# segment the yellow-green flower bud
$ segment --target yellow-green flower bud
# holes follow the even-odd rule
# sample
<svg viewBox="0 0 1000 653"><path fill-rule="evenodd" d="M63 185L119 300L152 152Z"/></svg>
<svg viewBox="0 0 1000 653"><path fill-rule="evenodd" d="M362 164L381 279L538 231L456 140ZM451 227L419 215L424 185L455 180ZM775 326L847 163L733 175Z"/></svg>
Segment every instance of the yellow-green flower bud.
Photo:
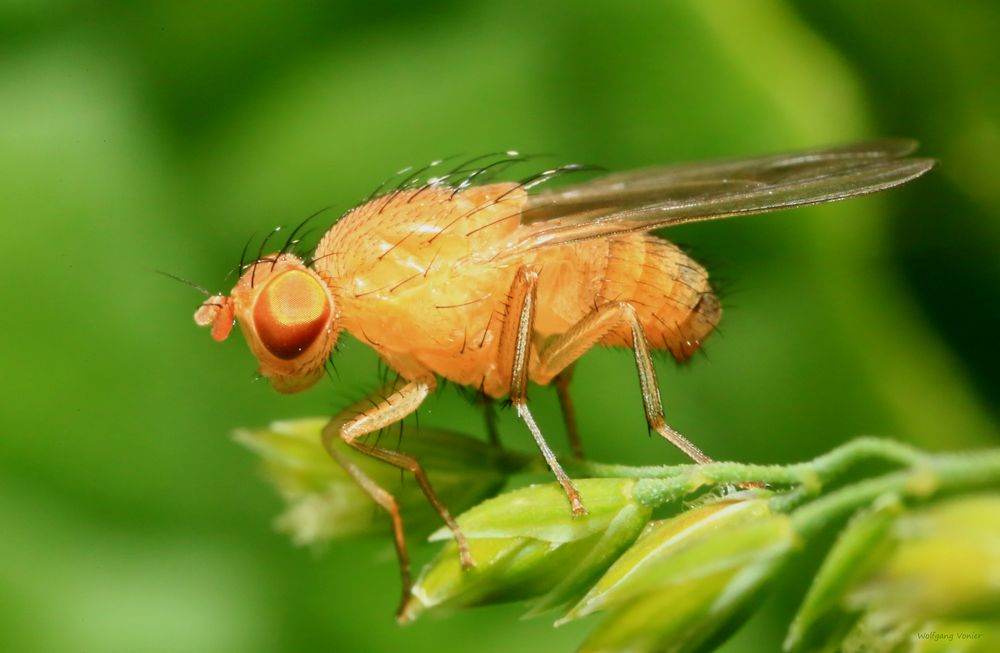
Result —
<svg viewBox="0 0 1000 653"><path fill-rule="evenodd" d="M413 598L404 615L411 620L427 609L455 608L490 603L538 598L534 612L561 606L579 597L623 550L633 542L649 519L651 509L637 502L630 493L636 482L630 479L585 479L575 482L589 513L573 518L561 486L555 483L525 487L483 502L459 517L458 522L469 543L476 567L469 570L461 569L454 542L449 542L432 562L424 568L413 590ZM431 538L442 539L448 536L443 530Z"/></svg>
<svg viewBox="0 0 1000 653"><path fill-rule="evenodd" d="M300 544L315 544L329 539L369 533L389 533L389 522L369 497L329 455L322 445L320 435L329 420L325 418L305 418L271 423L267 428L237 430L235 438L260 456L265 474L285 500L286 508L276 521L276 527ZM399 440L400 450L417 458L424 467L438 496L453 512L462 510L499 491L508 473L520 467L523 462L481 441L453 432L434 428L404 426L401 435L396 431L384 437ZM396 497L400 504L408 532L416 534L427 533L440 524L440 519L415 482L401 476L400 470L350 447L338 440L334 444L343 455Z"/></svg>
<svg viewBox="0 0 1000 653"><path fill-rule="evenodd" d="M678 653L699 650L726 637L745 617L754 599L795 544L796 538L787 515L771 513L765 498L729 498L693 509L673 519L655 523L608 571L602 579L566 617L574 618L599 609L609 609L612 613L586 640L580 651L669 651Z"/></svg>
<svg viewBox="0 0 1000 653"><path fill-rule="evenodd" d="M857 609L866 609L875 625L934 620L996 620L1000 612L1000 494L983 494L945 501L897 519L890 535L895 547L890 556L847 596L847 604Z"/></svg>
<svg viewBox="0 0 1000 653"><path fill-rule="evenodd" d="M886 496L851 521L825 560L791 628L785 650L809 652L838 650L842 641L845 650L905 650L917 653L951 651L966 653L998 650L1000 635L996 621L1000 611L1000 515L1000 494L967 497L946 501L908 514L896 496Z"/></svg>
<svg viewBox="0 0 1000 653"><path fill-rule="evenodd" d="M972 622L938 621L926 623L908 633L906 638L910 646L908 653L995 653L1000 650L1000 618L991 622Z"/></svg>
<svg viewBox="0 0 1000 653"><path fill-rule="evenodd" d="M811 653L994 653L1000 650L1000 621L985 622L979 621L943 621L887 623L881 622L877 615L867 613L858 620L850 631L840 638L832 638L818 647L803 649Z"/></svg>
<svg viewBox="0 0 1000 653"><path fill-rule="evenodd" d="M790 628L784 646L786 651L820 651L835 648L858 619L857 611L848 610L844 604L844 595L858 580L866 577L874 568L883 563L894 547L888 535L896 519L903 512L903 505L896 495L888 495L877 501L874 506L855 515L841 533L820 568Z"/></svg>

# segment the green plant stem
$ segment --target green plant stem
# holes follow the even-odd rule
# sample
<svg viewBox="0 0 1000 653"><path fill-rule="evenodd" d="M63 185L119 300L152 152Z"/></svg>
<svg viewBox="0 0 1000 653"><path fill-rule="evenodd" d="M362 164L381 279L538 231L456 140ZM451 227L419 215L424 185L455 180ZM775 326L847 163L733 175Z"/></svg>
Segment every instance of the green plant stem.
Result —
<svg viewBox="0 0 1000 653"><path fill-rule="evenodd" d="M858 482L837 490L798 509L792 513L793 526L800 535L807 537L831 522L842 517L888 493L893 493L913 499L926 499L938 494L967 489L1000 485L1000 450L993 449L974 453L925 456L921 463L909 469Z"/></svg>
<svg viewBox="0 0 1000 653"><path fill-rule="evenodd" d="M800 465L804 467L811 465L823 483L838 476L855 464L863 460L880 459L886 462L907 466L917 465L927 459L927 454L909 445L885 438L860 437L814 459L811 463Z"/></svg>
<svg viewBox="0 0 1000 653"><path fill-rule="evenodd" d="M730 462L674 466L641 466L609 465L580 461L573 463L575 471L593 476L638 478L633 494L638 501L654 507L680 500L705 487L764 483L774 486L792 486L791 490L772 499L772 508L780 513L794 509L793 518L798 531L805 536L888 491L912 498L926 498L938 492L988 485L1000 485L1000 449L988 450L972 453L931 455L892 440L867 437L852 441L809 462L790 465L748 465ZM859 462L879 460L903 466L903 470L860 481L834 491L801 507L796 507L809 497L818 495L825 485Z"/></svg>
<svg viewBox="0 0 1000 653"><path fill-rule="evenodd" d="M757 481L777 485L800 485L817 492L822 489L822 485L832 480L858 462L875 459L906 466L915 465L926 459L928 455L908 445L891 440L872 437L863 437L851 441L809 462L787 465L751 465L729 462L719 462L702 465L648 466L633 466L596 463L588 461L573 461L568 466L579 474L598 477L613 477L647 479L665 479L683 477L706 484L737 484Z"/></svg>

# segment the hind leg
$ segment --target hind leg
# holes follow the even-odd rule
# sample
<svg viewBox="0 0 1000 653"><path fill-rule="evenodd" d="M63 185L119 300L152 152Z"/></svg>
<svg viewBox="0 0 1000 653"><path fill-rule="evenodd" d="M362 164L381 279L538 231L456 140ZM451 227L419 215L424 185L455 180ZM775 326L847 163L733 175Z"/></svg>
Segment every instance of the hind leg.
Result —
<svg viewBox="0 0 1000 653"><path fill-rule="evenodd" d="M568 368L584 353L599 342L603 337L623 324L629 327L632 337L632 347L640 382L645 413L649 426L662 437L670 442L699 464L713 461L696 446L668 425L665 421L657 379L645 334L634 307L626 302L613 302L597 307L566 332L550 342L539 354L539 363L532 379L541 384L547 383Z"/></svg>

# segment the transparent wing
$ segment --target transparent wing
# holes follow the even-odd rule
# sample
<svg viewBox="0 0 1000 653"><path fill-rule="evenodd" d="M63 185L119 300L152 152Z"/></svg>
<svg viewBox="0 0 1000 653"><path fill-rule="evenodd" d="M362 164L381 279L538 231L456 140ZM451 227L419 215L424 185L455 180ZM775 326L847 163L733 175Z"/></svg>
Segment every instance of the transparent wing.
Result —
<svg viewBox="0 0 1000 653"><path fill-rule="evenodd" d="M684 223L766 212L835 201L885 190L918 177L933 167L934 159L905 157L915 149L917 143L907 140L884 140L828 149L726 161L676 165L610 175L577 185L531 195L521 217L524 223L537 223L533 234L517 245L516 250L549 246L637 231L648 231Z"/></svg>

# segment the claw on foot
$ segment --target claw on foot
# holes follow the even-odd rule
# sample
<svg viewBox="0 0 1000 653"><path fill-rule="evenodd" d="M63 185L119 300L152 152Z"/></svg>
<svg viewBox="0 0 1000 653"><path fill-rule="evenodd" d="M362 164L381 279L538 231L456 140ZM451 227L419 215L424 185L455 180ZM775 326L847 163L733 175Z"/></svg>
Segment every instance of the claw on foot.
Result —
<svg viewBox="0 0 1000 653"><path fill-rule="evenodd" d="M461 566L463 570L468 570L474 568L476 565L469 548L468 543L464 536L459 530L454 533L456 543L458 548Z"/></svg>
<svg viewBox="0 0 1000 653"><path fill-rule="evenodd" d="M573 517L581 517L586 515L587 511L578 492L573 487L573 492L567 492L567 497L570 501L571 509Z"/></svg>
<svg viewBox="0 0 1000 653"><path fill-rule="evenodd" d="M470 570L476 566L474 559L472 557L470 552L467 547L463 548L460 548L459 555L460 553L460 560L463 570Z"/></svg>
<svg viewBox="0 0 1000 653"><path fill-rule="evenodd" d="M399 625L405 625L411 621L411 616L409 612L409 604L412 599L412 595L409 589L404 589L400 602L395 614L395 619Z"/></svg>

